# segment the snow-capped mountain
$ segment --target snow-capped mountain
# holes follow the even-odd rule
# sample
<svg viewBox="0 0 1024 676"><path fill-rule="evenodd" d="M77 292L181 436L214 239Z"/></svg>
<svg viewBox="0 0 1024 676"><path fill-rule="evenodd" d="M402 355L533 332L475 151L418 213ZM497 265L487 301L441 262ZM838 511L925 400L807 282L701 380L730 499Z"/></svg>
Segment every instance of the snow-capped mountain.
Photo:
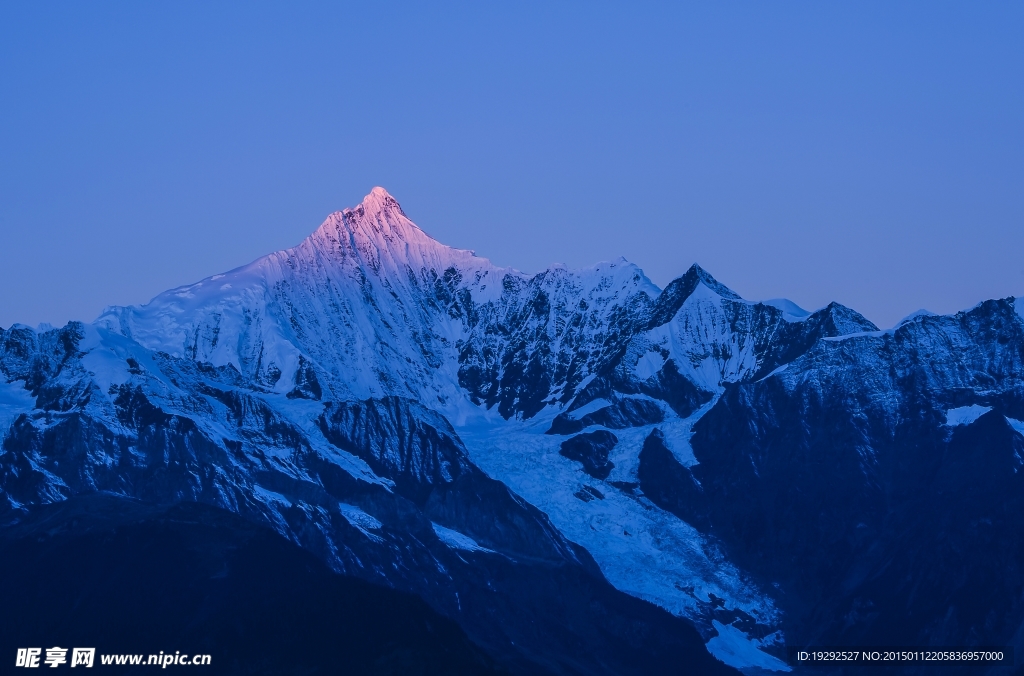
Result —
<svg viewBox="0 0 1024 676"><path fill-rule="evenodd" d="M942 593L962 594L964 576L991 575L1018 558L1013 544L988 557L986 528L1006 542L1024 541L1014 518L1024 435L1024 300L989 301L951 318L920 313L886 332L838 303L810 313L787 301L745 301L696 265L661 291L625 259L577 271L556 267L531 276L436 242L409 220L388 192L376 187L358 207L333 214L300 245L167 293L143 306L108 308L95 323L41 332L19 325L0 333L0 509L6 522L20 521L37 506L99 491L158 504L199 501L269 526L340 572L415 593L462 626L472 640L509 670L525 673L669 673L683 661L708 674L721 667L788 671L783 646L873 638L910 607L920 620L905 624L905 642L1011 643L1024 618L1017 576L986 590L992 616L963 609L951 620L943 615ZM929 570L927 602L910 579L920 561L969 544L975 553ZM909 554L899 547L909 528L922 538ZM981 502L968 475L993 487Z"/></svg>
<svg viewBox="0 0 1024 676"><path fill-rule="evenodd" d="M403 396L454 412L469 398L475 403L498 404L502 416L535 415L552 396L567 402L576 386L617 346L614 332L632 309L646 309L659 291L636 266L620 261L577 273L556 267L532 278L512 269L501 269L467 251L447 247L430 238L407 218L396 201L381 188L375 188L358 207L333 214L308 238L293 249L272 254L242 268L164 293L143 307L109 308L96 323L154 350L216 366L232 365L245 379L277 393L307 396L324 387L330 399Z"/></svg>

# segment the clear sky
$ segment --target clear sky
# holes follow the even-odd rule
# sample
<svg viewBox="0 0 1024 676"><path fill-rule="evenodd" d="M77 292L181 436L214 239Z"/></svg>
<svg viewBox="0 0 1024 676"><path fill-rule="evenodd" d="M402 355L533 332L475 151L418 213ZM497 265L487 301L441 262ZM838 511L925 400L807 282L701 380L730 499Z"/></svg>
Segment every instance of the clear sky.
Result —
<svg viewBox="0 0 1024 676"><path fill-rule="evenodd" d="M578 267L624 255L662 287L696 261L747 299L789 298L811 310L836 299L886 327L919 308L948 313L990 298L1024 293L1024 3L863 2L547 3L88 3L0 3L0 325L93 319L105 305L144 302L164 289L198 280L299 242L332 211L356 204L375 184L389 189L412 219L439 240L529 272L559 261Z"/></svg>

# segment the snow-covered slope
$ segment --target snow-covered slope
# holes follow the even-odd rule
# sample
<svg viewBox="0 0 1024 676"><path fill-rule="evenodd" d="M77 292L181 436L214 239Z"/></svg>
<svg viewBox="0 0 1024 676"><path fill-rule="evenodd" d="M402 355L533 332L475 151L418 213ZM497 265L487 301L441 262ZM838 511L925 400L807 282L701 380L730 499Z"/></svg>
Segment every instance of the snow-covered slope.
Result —
<svg viewBox="0 0 1024 676"><path fill-rule="evenodd" d="M449 298L440 298L449 288L444 277L446 270L457 270L467 281L456 288L482 299L500 292L503 277L517 273L498 269L467 251L449 248L434 241L408 220L395 200L378 187L358 207L331 214L319 228L297 247L266 256L242 268L164 293L143 307L109 308L96 323L128 336L148 348L216 366L233 365L246 379L282 395L315 381L334 398L362 398L394 394L422 399L430 392L457 396L451 385L457 381L453 351L464 329L448 315Z"/></svg>
<svg viewBox="0 0 1024 676"><path fill-rule="evenodd" d="M391 395L411 397L456 415L468 398L475 403L500 401L502 416L532 415L554 397L564 401L615 344L613 334L626 313L647 306L658 291L637 267L621 260L574 272L558 266L532 277L434 241L406 217L398 203L383 188L375 188L358 207L334 213L299 246L264 257L239 269L161 294L144 307L110 307L96 322L153 350L218 366L231 365L248 380L275 392L307 397L318 388L326 389L332 398L361 398Z"/></svg>

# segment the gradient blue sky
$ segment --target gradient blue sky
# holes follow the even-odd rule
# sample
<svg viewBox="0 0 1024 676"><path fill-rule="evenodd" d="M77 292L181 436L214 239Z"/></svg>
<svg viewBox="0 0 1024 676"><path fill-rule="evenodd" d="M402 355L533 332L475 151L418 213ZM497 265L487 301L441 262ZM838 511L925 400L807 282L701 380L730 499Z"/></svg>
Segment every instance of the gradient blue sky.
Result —
<svg viewBox="0 0 1024 676"><path fill-rule="evenodd" d="M331 211L356 204L373 185L386 186L413 220L439 240L530 272L560 261L577 268L624 254L662 287L696 261L746 298L786 297L812 310L836 299L886 327L918 308L950 313L986 298L1024 294L1024 3L522 3L239 3L7 3L0 12L0 325L93 319L106 304L142 303L162 290L226 270L302 240Z"/></svg>

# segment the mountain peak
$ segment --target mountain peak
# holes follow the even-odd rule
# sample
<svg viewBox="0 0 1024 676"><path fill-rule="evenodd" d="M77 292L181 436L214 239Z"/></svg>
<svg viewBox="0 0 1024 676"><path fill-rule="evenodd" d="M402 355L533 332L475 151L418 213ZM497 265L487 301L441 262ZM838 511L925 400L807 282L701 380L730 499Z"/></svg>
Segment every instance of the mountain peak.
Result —
<svg viewBox="0 0 1024 676"><path fill-rule="evenodd" d="M740 296L716 280L713 276L694 262L684 275L672 281L658 297L650 322L651 327L660 325L671 319L699 285L703 285L722 298L732 300L741 300Z"/></svg>
<svg viewBox="0 0 1024 676"><path fill-rule="evenodd" d="M879 331L878 327L869 320L859 313L833 300L824 308L814 313L823 317L824 323L831 335L838 337L858 333Z"/></svg>
<svg viewBox="0 0 1024 676"><path fill-rule="evenodd" d="M405 219L405 214L397 200L382 187L376 185L363 199L361 203L358 207L343 210L343 213L356 212L362 212L362 214L367 216L390 215L399 215Z"/></svg>
<svg viewBox="0 0 1024 676"><path fill-rule="evenodd" d="M706 286L718 295L724 298L735 300L739 300L740 296L724 285L719 282L709 273L698 264L694 262L681 279L689 287L695 287L698 281Z"/></svg>
<svg viewBox="0 0 1024 676"><path fill-rule="evenodd" d="M360 204L332 213L313 235L311 239L318 239L320 235L332 235L344 241L354 237L357 241L371 242L373 246L386 248L397 241L438 246L444 246L431 238L407 217L397 200L383 188L378 186L373 188L363 199Z"/></svg>
<svg viewBox="0 0 1024 676"><path fill-rule="evenodd" d="M365 265L376 274L387 274L393 277L392 282L408 278L407 270L432 269L439 272L451 267L491 267L489 261L475 256L473 252L450 247L434 239L406 216L397 200L382 187L374 187L358 205L332 213L295 251L310 251L336 261L348 261L357 265Z"/></svg>

